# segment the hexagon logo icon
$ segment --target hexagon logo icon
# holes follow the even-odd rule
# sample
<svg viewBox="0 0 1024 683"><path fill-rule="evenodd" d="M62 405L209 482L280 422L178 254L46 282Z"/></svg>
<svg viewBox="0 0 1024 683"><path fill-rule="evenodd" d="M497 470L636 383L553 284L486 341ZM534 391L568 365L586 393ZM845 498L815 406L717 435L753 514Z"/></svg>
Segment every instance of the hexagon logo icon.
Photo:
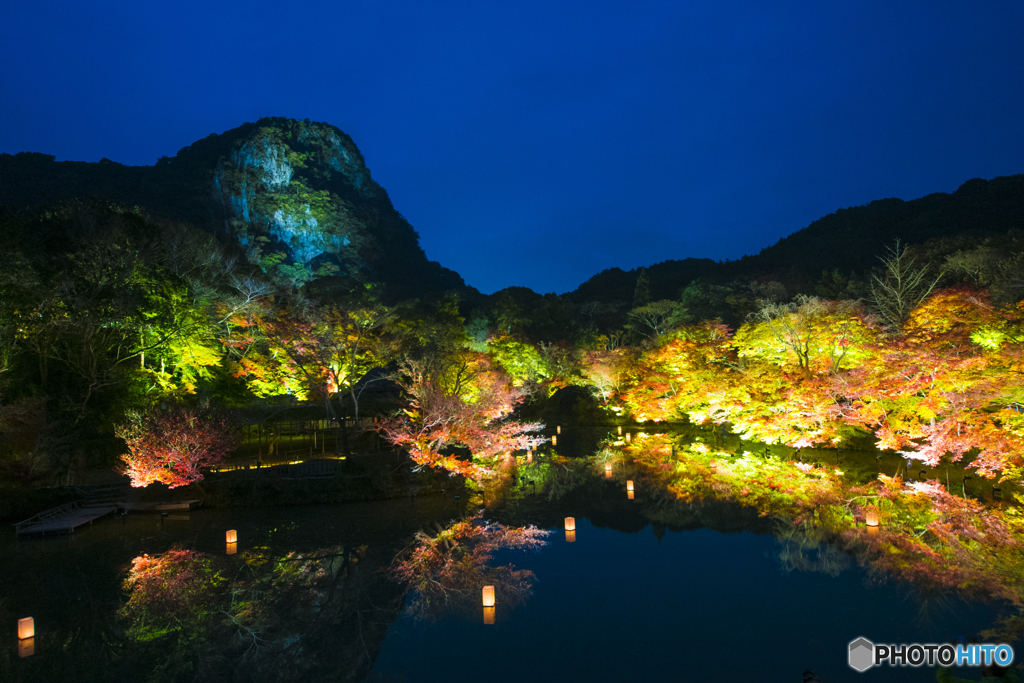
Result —
<svg viewBox="0 0 1024 683"><path fill-rule="evenodd" d="M858 672L862 672L873 666L873 651L874 647L873 643L862 637L859 638L849 643L849 665Z"/></svg>

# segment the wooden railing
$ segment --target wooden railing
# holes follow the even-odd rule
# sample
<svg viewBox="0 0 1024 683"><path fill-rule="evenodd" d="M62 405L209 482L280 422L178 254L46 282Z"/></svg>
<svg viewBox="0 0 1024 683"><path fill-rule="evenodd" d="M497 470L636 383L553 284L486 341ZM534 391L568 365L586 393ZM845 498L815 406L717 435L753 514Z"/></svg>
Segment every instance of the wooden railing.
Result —
<svg viewBox="0 0 1024 683"><path fill-rule="evenodd" d="M21 522L14 524L17 534L19 534L27 527L34 526L49 521L56 520L81 507L79 501L74 501L57 507L49 509Z"/></svg>

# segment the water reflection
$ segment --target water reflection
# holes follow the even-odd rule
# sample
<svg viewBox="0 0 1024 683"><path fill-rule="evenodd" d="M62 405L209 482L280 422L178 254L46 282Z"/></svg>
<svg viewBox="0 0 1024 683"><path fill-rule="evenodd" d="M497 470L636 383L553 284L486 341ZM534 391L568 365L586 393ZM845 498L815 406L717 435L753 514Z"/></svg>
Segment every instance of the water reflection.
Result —
<svg viewBox="0 0 1024 683"><path fill-rule="evenodd" d="M112 540L90 556L74 550L90 537L20 544L17 568L11 551L1 561L8 586L0 609L11 628L20 615L35 614L42 639L21 639L0 664L0 679L102 681L164 679L260 681L331 680L344 670L356 681L370 669L379 644L402 609L420 621L453 620L492 634L540 609L535 580L561 579L506 564L505 550L540 548L550 530L563 527L570 544L579 528L585 541L570 548L573 581L590 569L601 550L598 531L615 530L630 534L650 527L659 540L668 532L703 529L728 534L751 532L777 541L756 557L770 556L776 569L850 579L860 564L873 579L895 578L917 589L916 597L931 609L949 595L1014 598L1021 570L1020 525L1012 517L950 494L945 488L871 475L869 487L849 457L816 465L638 434L631 445L608 446L589 458L564 458L553 452L521 465L505 480L489 483L486 495L439 498L429 514L419 514L431 501L380 504L361 521L331 535L320 531L340 511L304 512L282 507L223 519L206 510L163 530L157 522L130 518L90 533L111 533ZM259 514L271 520L307 517L271 538L246 525L246 517ZM494 587L494 606L481 605L483 586ZM734 590L754 578L737 571L730 584ZM30 586L34 602L16 596L20 586ZM227 527L237 527L234 549L225 534ZM644 493L637 499L622 496L624 487ZM483 513L464 511L486 503ZM49 617L38 610L49 600ZM351 528L366 528L358 540ZM577 439L570 427L565 442Z"/></svg>
<svg viewBox="0 0 1024 683"><path fill-rule="evenodd" d="M470 614L479 609L479 595L484 594L484 608L494 607L496 596L500 596L503 614L523 603L529 597L535 577L531 571L517 569L512 565L492 566L493 554L500 550L537 550L546 544L545 538L552 532L530 525L515 527L484 521L481 512L467 519L455 522L446 528L436 527L436 535L419 532L413 545L399 556L392 568L391 575L413 590L406 609L414 618L432 621L453 614Z"/></svg>

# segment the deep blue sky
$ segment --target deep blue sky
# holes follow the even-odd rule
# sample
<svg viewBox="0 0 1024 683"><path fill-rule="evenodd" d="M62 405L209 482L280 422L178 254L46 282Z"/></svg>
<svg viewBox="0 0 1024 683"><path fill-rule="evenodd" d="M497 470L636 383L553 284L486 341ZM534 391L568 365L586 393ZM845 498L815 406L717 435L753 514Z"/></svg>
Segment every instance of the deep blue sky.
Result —
<svg viewBox="0 0 1024 683"><path fill-rule="evenodd" d="M963 181L1024 172L1024 1L778 2L566 2L522 0L512 3L361 0L352 2L52 2L6 3L0 29L0 152L39 151L64 159L149 164L201 138L267 115L306 118L334 123L354 137L376 179L419 233L428 257L456 270L485 293L515 284L564 293L611 265L628 268L684 257L736 258L756 251L838 209L886 197L912 198L955 190Z"/></svg>

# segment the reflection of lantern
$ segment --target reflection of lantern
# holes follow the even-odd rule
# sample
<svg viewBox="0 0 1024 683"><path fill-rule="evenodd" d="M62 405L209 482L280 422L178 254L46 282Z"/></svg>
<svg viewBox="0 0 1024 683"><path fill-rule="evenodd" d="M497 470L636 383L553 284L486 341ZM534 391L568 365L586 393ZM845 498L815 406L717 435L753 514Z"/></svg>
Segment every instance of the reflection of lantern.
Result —
<svg viewBox="0 0 1024 683"><path fill-rule="evenodd" d="M565 535L566 533L566 540L569 544L575 542L576 538L576 530L566 530Z"/></svg>
<svg viewBox="0 0 1024 683"><path fill-rule="evenodd" d="M575 519L572 517L565 517L565 530L570 531L575 531Z"/></svg>
<svg viewBox="0 0 1024 683"><path fill-rule="evenodd" d="M630 443L631 441L631 434L627 432L625 436L625 439L627 443Z"/></svg>
<svg viewBox="0 0 1024 683"><path fill-rule="evenodd" d="M24 639L33 638L35 634L34 629L34 617L28 617L18 620L18 639Z"/></svg>
<svg viewBox="0 0 1024 683"><path fill-rule="evenodd" d="M710 460L710 472L712 473L716 473L717 469L717 465L716 461L712 460L711 462Z"/></svg>
<svg viewBox="0 0 1024 683"><path fill-rule="evenodd" d="M236 554L237 550L237 543L226 543L226 555L232 555Z"/></svg>
<svg viewBox="0 0 1024 683"><path fill-rule="evenodd" d="M236 530L228 530L226 533L226 543L237 543L237 534Z"/></svg>
<svg viewBox="0 0 1024 683"><path fill-rule="evenodd" d="M866 511L866 525L869 527L879 527L879 520L877 511Z"/></svg>
<svg viewBox="0 0 1024 683"><path fill-rule="evenodd" d="M618 426L618 435L622 436L622 427L620 426Z"/></svg>
<svg viewBox="0 0 1024 683"><path fill-rule="evenodd" d="M553 435L552 438L552 446L557 446L557 436Z"/></svg>
<svg viewBox="0 0 1024 683"><path fill-rule="evenodd" d="M18 655L22 658L34 655L34 637L29 638L18 640Z"/></svg>
<svg viewBox="0 0 1024 683"><path fill-rule="evenodd" d="M495 607L483 607L483 621L485 625L493 625L495 622Z"/></svg>
<svg viewBox="0 0 1024 683"><path fill-rule="evenodd" d="M482 592L482 602L484 607L495 607L495 594L493 585L488 585L483 587Z"/></svg>
<svg viewBox="0 0 1024 683"><path fill-rule="evenodd" d="M556 426L556 433L560 435L561 433L561 426L559 425L560 426Z"/></svg>
<svg viewBox="0 0 1024 683"><path fill-rule="evenodd" d="M628 499L630 500L634 500L634 491L631 490L627 492Z"/></svg>

